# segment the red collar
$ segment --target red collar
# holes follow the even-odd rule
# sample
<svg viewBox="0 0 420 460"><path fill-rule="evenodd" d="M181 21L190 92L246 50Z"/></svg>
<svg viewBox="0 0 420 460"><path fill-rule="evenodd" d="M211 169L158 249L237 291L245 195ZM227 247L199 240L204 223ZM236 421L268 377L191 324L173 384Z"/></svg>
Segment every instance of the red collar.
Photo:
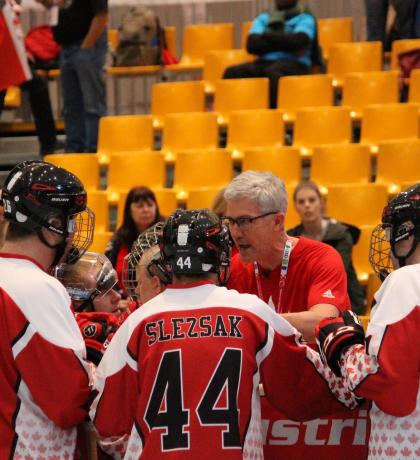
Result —
<svg viewBox="0 0 420 460"><path fill-rule="evenodd" d="M209 284L213 285L216 284L215 281L205 280L201 280L199 281L181 284L170 284L166 287L172 289L186 289L205 285Z"/></svg>
<svg viewBox="0 0 420 460"><path fill-rule="evenodd" d="M16 259L20 259L27 260L31 262L41 269L42 271L46 271L40 264L39 262L32 258L24 255L9 253L0 252L0 257L5 258Z"/></svg>

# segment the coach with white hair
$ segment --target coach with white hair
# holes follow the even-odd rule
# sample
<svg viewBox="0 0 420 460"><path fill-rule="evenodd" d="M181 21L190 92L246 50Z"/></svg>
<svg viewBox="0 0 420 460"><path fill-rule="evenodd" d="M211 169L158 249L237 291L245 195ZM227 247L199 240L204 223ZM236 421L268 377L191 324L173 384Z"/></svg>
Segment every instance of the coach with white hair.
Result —
<svg viewBox="0 0 420 460"><path fill-rule="evenodd" d="M232 259L230 276L228 287L242 292L256 294L298 329L307 341L314 341L314 328L322 318L338 316L341 310L350 309L350 304L347 294L346 272L339 253L333 248L321 242L308 239L304 237L289 237L285 230L285 220L288 204L288 198L283 182L270 172L247 171L234 178L226 190L224 196L227 202L226 220L233 239L239 251Z"/></svg>

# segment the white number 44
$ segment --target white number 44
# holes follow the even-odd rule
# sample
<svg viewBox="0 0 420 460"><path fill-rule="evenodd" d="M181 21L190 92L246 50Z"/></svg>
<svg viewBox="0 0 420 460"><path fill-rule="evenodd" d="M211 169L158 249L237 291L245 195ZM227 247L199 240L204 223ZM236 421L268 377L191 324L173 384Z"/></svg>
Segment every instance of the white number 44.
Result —
<svg viewBox="0 0 420 460"><path fill-rule="evenodd" d="M187 267L189 268L187 269L191 269L191 260L189 256L184 258L183 257L179 257L176 263L176 265L180 267L182 271L183 268L184 270L184 266Z"/></svg>

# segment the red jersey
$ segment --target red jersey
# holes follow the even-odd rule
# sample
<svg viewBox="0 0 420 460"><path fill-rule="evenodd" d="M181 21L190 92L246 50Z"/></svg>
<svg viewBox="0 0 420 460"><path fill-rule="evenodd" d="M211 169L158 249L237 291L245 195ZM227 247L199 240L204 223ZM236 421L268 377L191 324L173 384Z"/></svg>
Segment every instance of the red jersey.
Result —
<svg viewBox="0 0 420 460"><path fill-rule="evenodd" d="M319 459L326 460L366 459L368 423L366 419L367 415L365 409L349 411L342 411L333 415L302 423L290 420L288 415L272 406L264 397L262 403L262 421L265 434L264 445L264 456L266 460L277 460L284 457L293 460ZM311 306L322 303L332 304L341 310L351 308L347 293L347 277L341 257L335 249L323 243L298 236L298 242L291 252L286 279L282 294L279 312L300 312L309 310ZM238 254L232 258L231 271L228 287L243 292L258 294L258 288L253 263L244 264ZM279 263L279 267L266 274L262 267L258 266L259 278L263 298L274 310L278 304L278 298L281 268ZM308 380L308 389L312 383Z"/></svg>
<svg viewBox="0 0 420 460"><path fill-rule="evenodd" d="M72 312L68 293L59 281L46 273L35 261L19 256L2 253L0 257L0 392L1 396L0 413L0 459L10 459L73 458L76 442L76 426L83 421L87 414L86 406L89 394L89 366L84 362L85 350L83 339Z"/></svg>
<svg viewBox="0 0 420 460"><path fill-rule="evenodd" d="M95 387L98 394L92 405L91 417L99 434L102 445L114 458L141 459L258 459L263 459L260 410L259 383L263 382L267 397L293 419L307 419L345 407L332 396L324 379L335 380L334 394L349 405L354 404L330 370L323 367L318 354L300 342L300 334L286 321L255 296L243 294L207 283L195 283L189 286L170 286L162 293L131 314L116 333L97 370ZM306 384L309 380L312 384L309 392Z"/></svg>
<svg viewBox="0 0 420 460"><path fill-rule="evenodd" d="M348 350L341 364L342 371L346 378L347 387L360 396L372 400L370 415L372 428L369 443L369 459L405 458L410 459L420 459L420 287L420 263L400 268L388 276L375 296L376 304L372 311L366 334L366 347L358 345Z"/></svg>
<svg viewBox="0 0 420 460"><path fill-rule="evenodd" d="M298 237L298 242L291 252L285 283L278 312L282 313L307 311L311 306L323 303L332 304L342 310L349 309L350 305L347 293L347 279L345 269L340 255L335 249L321 242L315 241L302 237ZM231 272L227 288L235 289L239 292L259 295L258 282L260 283L263 300L275 309L278 304L279 289L281 264L275 269L267 273L262 267L258 266L258 275L256 276L253 263L244 264L241 259L239 253L231 259Z"/></svg>

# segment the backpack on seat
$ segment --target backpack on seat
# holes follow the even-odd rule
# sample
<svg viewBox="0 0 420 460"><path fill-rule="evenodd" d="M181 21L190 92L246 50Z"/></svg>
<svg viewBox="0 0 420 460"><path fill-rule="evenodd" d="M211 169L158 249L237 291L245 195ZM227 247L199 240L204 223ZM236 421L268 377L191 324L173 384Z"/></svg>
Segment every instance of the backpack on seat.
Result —
<svg viewBox="0 0 420 460"><path fill-rule="evenodd" d="M122 66L162 65L162 50L164 46L164 32L160 24L159 18L152 9L142 6L131 7L123 16L119 28L119 43L115 53L115 66Z"/></svg>

